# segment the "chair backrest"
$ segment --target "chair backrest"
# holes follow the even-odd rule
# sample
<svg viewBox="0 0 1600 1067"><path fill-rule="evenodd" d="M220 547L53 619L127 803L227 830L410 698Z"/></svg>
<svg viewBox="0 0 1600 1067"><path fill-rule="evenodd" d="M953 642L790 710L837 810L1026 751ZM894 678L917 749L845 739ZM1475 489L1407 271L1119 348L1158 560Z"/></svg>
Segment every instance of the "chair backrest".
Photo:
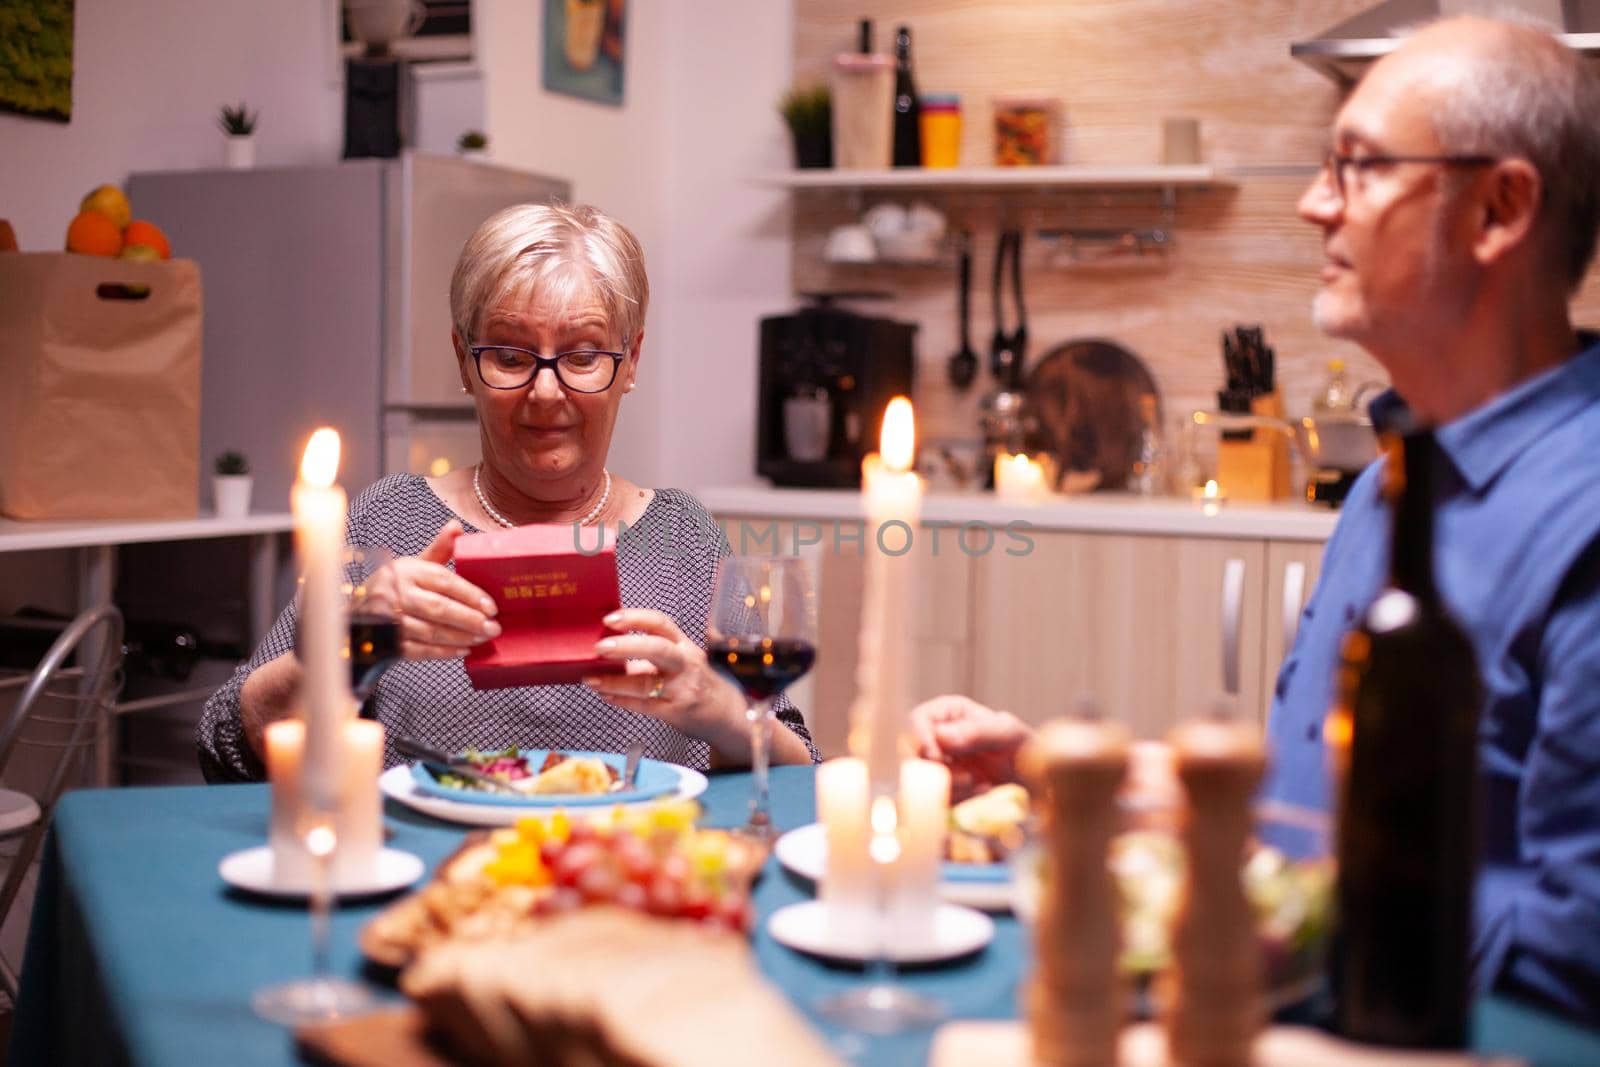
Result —
<svg viewBox="0 0 1600 1067"><path fill-rule="evenodd" d="M27 678L20 696L0 725L0 773L4 772L18 746L30 743L22 735L29 721L49 723L68 732L66 741L38 742L39 746L57 749L55 761L49 768L44 787L36 799L47 814L61 792L74 758L93 744L103 708L108 705L118 687L123 650L123 618L115 606L103 605L83 611L61 632ZM70 710L66 716L46 715L40 706L47 696L61 698ZM76 672L64 667L75 651L93 660ZM72 691L63 691L59 685L71 681Z"/></svg>

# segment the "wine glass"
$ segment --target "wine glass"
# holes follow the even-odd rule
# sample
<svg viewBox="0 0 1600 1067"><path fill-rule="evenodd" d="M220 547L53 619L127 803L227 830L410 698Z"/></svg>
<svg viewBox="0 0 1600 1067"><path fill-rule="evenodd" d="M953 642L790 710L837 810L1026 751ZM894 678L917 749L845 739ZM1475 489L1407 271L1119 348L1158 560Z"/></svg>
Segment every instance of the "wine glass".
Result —
<svg viewBox="0 0 1600 1067"><path fill-rule="evenodd" d="M251 1001L254 1011L264 1018L291 1027L346 1018L373 1010L377 1000L362 983L332 976L330 964L331 913L335 892L333 881L333 859L338 842L331 796L317 796L308 791L306 806L298 827L312 860L313 879L310 896L312 975L294 979L258 991Z"/></svg>
<svg viewBox="0 0 1600 1067"><path fill-rule="evenodd" d="M352 693L360 703L362 717L375 718L371 702L374 687L384 672L400 659L399 632L392 574L388 569L394 558L390 550L381 546L346 546L342 560L341 585L346 601L348 620L348 652L351 668Z"/></svg>
<svg viewBox="0 0 1600 1067"><path fill-rule="evenodd" d="M815 660L816 609L813 583L807 562L797 557L765 557L729 556L720 563L706 628L708 663L741 690L748 702L747 717L751 726L753 791L744 832L766 841L773 833L770 813L768 772L773 701L784 689L807 673Z"/></svg>

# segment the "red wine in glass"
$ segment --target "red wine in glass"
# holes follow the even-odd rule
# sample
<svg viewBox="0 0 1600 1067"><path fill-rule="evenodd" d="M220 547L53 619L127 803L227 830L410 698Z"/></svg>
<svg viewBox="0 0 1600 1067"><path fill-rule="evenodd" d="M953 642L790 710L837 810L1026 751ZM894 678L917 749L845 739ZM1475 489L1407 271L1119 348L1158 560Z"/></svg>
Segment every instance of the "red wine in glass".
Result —
<svg viewBox="0 0 1600 1067"><path fill-rule="evenodd" d="M369 717L368 699L379 678L400 657L399 626L393 616L363 613L350 615L348 627L352 691L362 702L362 717Z"/></svg>
<svg viewBox="0 0 1600 1067"><path fill-rule="evenodd" d="M808 640L792 638L724 637L709 641L707 648L709 665L729 679L751 701L763 701L773 699L810 670L815 660L816 652L814 644Z"/></svg>
<svg viewBox="0 0 1600 1067"><path fill-rule="evenodd" d="M769 840L771 833L768 769L774 700L785 688L809 671L816 657L816 611L814 588L807 563L796 557L729 557L720 562L706 629L708 664L729 679L745 696L751 735L752 799L744 832Z"/></svg>

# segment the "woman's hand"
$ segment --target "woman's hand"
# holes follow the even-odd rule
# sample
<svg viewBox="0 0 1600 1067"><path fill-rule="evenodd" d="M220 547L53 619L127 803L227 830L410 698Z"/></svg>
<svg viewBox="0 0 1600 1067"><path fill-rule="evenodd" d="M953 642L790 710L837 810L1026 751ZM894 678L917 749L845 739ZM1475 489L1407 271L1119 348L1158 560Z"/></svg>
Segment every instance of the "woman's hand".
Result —
<svg viewBox="0 0 1600 1067"><path fill-rule="evenodd" d="M603 639L595 648L600 658L626 662L627 674L586 677L585 684L614 705L664 721L686 735L708 742L719 762L748 765L751 757L750 733L740 692L710 669L704 650L686 636L670 616L657 610L623 608L605 617L605 624L620 635ZM783 727L773 729L772 763L809 761L809 755L800 739Z"/></svg>
<svg viewBox="0 0 1600 1067"><path fill-rule="evenodd" d="M390 605L399 624L401 655L408 660L462 657L474 646L499 635L501 627L492 617L498 612L493 600L478 587L458 576L445 565L452 558L454 542L464 531L459 521L449 520L427 547L416 557L397 557L368 581L373 595Z"/></svg>
<svg viewBox="0 0 1600 1067"><path fill-rule="evenodd" d="M952 795L961 797L1016 779L1016 757L1019 749L1032 735L1032 730L1012 713L993 709L961 695L942 695L917 706L911 712L912 727L920 756L946 763L952 770Z"/></svg>

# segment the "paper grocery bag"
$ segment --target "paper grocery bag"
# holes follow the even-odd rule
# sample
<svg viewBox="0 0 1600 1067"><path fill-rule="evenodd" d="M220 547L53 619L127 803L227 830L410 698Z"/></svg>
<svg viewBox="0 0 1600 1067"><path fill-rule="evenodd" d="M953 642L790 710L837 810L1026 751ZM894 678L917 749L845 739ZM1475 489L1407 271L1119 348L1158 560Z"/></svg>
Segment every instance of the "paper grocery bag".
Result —
<svg viewBox="0 0 1600 1067"><path fill-rule="evenodd" d="M191 260L140 262L66 253L0 253L0 514L19 519L160 518L194 517L198 510L201 327L201 289L198 266Z"/></svg>

